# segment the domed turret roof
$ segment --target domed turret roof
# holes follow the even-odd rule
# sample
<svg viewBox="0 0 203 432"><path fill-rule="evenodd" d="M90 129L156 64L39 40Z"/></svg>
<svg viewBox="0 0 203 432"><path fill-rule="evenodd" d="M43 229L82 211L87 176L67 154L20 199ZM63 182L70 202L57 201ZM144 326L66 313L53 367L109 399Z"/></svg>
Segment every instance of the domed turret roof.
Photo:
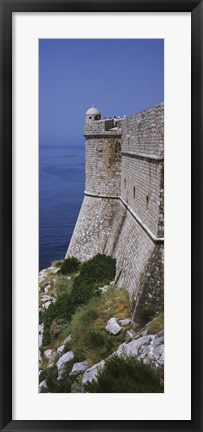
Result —
<svg viewBox="0 0 203 432"><path fill-rule="evenodd" d="M86 115L101 115L101 113L98 109L93 106L91 108L87 110Z"/></svg>

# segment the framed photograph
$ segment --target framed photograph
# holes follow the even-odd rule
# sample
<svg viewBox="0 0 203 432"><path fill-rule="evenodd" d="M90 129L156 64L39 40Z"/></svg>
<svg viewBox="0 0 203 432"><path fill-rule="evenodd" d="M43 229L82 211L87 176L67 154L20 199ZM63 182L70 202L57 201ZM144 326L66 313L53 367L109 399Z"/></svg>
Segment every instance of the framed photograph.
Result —
<svg viewBox="0 0 203 432"><path fill-rule="evenodd" d="M197 430L202 431L202 352L201 239L202 101L202 1L135 1L123 2L17 1L0 0L1 12L1 173L1 398L1 431L116 430Z"/></svg>

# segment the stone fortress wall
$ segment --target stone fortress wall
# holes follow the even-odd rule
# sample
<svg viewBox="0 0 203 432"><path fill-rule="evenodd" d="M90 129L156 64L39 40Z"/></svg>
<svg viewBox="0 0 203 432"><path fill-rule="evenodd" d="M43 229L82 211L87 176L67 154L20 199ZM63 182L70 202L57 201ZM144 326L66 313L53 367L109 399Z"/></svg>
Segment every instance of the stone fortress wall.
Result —
<svg viewBox="0 0 203 432"><path fill-rule="evenodd" d="M86 181L85 196L66 256L74 256L83 261L89 259L97 253L103 253L116 257L117 267L116 279L118 286L126 286L129 292L132 304L132 314L138 313L140 305L144 302L146 307L158 310L163 309L163 298L164 276L163 266L164 256L164 104L163 103L127 118L101 120L86 116L86 123L84 129L84 135L86 139ZM91 109L87 112L92 113Z"/></svg>

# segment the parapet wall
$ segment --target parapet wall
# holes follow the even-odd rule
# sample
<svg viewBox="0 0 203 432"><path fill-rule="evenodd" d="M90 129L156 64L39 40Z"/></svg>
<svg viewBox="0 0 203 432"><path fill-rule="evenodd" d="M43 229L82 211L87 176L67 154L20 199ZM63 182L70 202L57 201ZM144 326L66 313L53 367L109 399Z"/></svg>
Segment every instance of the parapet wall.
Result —
<svg viewBox="0 0 203 432"><path fill-rule="evenodd" d="M117 120L101 120L86 124L84 130L84 134L86 138L86 193L69 247L66 256L75 256L82 260L86 260L98 253L103 253L114 256L117 261L117 271L116 278L119 286L126 286L130 295L134 313L136 308L140 309L143 299L146 305L159 310L163 307L163 258L164 214L164 105L160 104L152 108L128 118Z"/></svg>

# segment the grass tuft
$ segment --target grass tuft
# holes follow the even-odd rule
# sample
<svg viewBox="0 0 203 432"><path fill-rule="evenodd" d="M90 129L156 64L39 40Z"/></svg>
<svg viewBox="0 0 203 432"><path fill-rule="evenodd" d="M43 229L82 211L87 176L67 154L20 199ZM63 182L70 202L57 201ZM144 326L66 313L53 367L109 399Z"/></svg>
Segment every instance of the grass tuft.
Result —
<svg viewBox="0 0 203 432"><path fill-rule="evenodd" d="M148 334L154 334L158 333L162 330L164 329L164 315L165 314L161 313L156 317L148 324L147 325L148 330Z"/></svg>

